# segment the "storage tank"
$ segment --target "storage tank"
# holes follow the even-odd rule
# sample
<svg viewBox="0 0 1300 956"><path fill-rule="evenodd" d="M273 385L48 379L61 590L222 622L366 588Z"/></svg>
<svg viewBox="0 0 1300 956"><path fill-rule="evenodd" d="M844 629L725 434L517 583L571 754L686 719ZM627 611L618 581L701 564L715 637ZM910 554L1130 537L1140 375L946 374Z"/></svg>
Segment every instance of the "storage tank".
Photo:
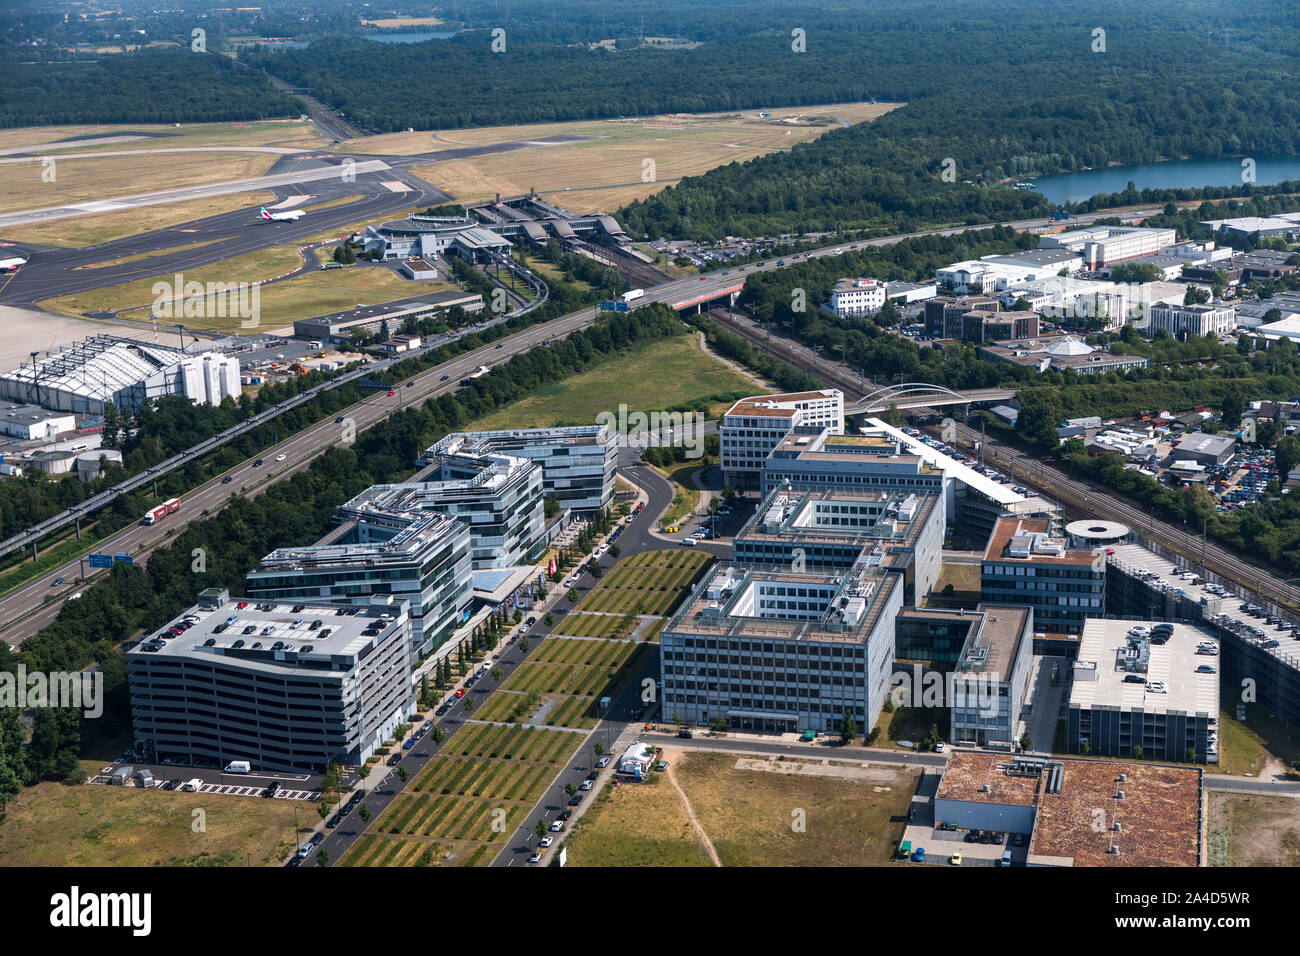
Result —
<svg viewBox="0 0 1300 956"><path fill-rule="evenodd" d="M90 450L77 455L76 462L77 477L84 482L88 482L98 477L102 473L101 458L106 459L108 463L121 465L123 460L121 450L109 448Z"/></svg>

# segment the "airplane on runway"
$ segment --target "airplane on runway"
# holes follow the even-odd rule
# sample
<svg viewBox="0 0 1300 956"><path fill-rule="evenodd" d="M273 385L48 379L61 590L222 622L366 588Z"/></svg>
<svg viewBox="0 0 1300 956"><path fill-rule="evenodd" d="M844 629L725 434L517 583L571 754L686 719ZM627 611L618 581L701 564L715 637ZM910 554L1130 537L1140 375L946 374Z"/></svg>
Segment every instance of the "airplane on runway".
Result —
<svg viewBox="0 0 1300 956"><path fill-rule="evenodd" d="M270 212L264 207L260 207L259 210L261 218L270 221L293 221L298 219L305 215L305 211L300 209L295 209L282 212Z"/></svg>

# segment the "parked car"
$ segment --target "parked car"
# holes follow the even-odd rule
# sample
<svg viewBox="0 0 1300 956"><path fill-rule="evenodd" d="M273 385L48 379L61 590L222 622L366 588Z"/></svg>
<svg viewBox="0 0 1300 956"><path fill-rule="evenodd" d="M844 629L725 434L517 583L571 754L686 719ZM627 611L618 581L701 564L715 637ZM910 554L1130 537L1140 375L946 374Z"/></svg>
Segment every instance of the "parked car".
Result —
<svg viewBox="0 0 1300 956"><path fill-rule="evenodd" d="M611 759L607 756L602 756L597 760L596 765L597 768L605 768L609 763Z"/></svg>

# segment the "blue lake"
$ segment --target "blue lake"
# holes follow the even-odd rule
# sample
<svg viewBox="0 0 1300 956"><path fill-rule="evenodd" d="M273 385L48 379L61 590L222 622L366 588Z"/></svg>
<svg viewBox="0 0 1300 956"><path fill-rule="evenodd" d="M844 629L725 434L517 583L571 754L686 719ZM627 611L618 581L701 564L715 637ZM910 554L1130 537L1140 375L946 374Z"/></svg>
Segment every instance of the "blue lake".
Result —
<svg viewBox="0 0 1300 956"><path fill-rule="evenodd" d="M460 31L449 31L445 32L418 32L362 35L364 39L380 42L393 43L417 43L435 39L447 39L455 36Z"/></svg>
<svg viewBox="0 0 1300 956"><path fill-rule="evenodd" d="M1243 182L1242 158L1216 159L1176 160L1164 162L1121 166L1043 177L1032 181L1035 190L1054 203L1084 201L1096 194L1122 192L1132 180L1137 189L1180 188L1239 185ZM1268 185L1290 179L1300 179L1300 156L1283 157L1255 157L1255 184Z"/></svg>

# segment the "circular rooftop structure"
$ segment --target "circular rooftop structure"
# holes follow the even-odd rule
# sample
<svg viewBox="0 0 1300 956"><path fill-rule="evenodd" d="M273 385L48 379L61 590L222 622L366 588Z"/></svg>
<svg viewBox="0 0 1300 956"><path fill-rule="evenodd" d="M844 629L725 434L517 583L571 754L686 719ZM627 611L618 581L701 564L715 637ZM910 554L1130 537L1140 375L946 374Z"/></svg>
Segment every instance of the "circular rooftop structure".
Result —
<svg viewBox="0 0 1300 956"><path fill-rule="evenodd" d="M1119 543L1128 539L1131 533L1130 528L1122 523L1097 519L1087 519L1072 522L1066 525L1065 530L1071 544L1076 547L1091 548L1109 544Z"/></svg>

